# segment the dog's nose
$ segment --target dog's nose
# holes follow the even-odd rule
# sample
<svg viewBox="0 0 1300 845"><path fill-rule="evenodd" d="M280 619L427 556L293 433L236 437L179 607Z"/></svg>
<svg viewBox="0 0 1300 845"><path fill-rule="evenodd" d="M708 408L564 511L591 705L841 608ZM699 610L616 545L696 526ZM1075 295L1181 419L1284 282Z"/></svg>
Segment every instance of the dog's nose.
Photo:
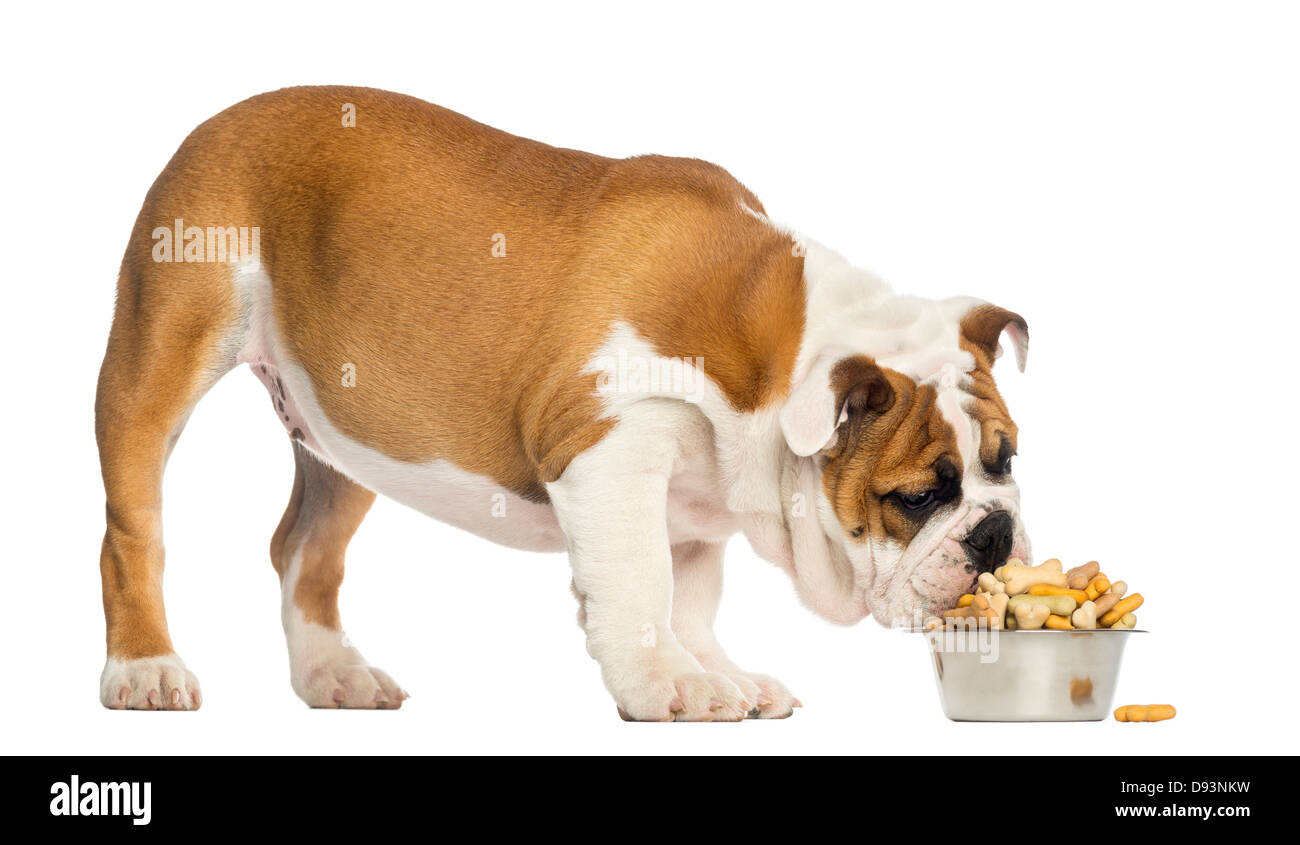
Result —
<svg viewBox="0 0 1300 845"><path fill-rule="evenodd" d="M976 525L962 543L968 559L967 570L978 573L992 571L1006 562L1010 553L1013 541L1014 521L1008 512L999 510L989 514Z"/></svg>

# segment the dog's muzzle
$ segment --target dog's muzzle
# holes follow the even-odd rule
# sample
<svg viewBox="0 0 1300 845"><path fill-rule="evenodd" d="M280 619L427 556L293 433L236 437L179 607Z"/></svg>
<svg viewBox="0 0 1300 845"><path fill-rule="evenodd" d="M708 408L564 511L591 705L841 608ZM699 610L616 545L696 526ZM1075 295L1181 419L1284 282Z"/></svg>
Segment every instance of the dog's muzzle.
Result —
<svg viewBox="0 0 1300 845"><path fill-rule="evenodd" d="M976 525L961 543L968 559L966 569L974 573L990 572L1005 563L1010 554L1014 537L1014 519L1008 511L998 510L989 514Z"/></svg>

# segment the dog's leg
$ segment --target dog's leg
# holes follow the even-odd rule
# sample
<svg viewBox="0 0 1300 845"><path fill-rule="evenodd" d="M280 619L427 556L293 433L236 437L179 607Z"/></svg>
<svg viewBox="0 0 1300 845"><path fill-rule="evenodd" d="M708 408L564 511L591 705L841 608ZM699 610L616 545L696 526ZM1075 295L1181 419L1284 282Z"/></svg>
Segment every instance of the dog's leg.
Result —
<svg viewBox="0 0 1300 845"><path fill-rule="evenodd" d="M162 589L164 558L161 519L161 490L165 462L194 406L216 380L233 366L237 347L236 310L230 290L229 267L210 264L156 264L148 258L148 229L133 234L132 245L144 244L143 258L131 251L123 264L111 333L99 380L96 402L96 434L105 489L107 526L100 561L106 622L107 659L100 683L101 702L111 709L196 709L202 701L198 681L174 651L168 631Z"/></svg>
<svg viewBox="0 0 1300 845"><path fill-rule="evenodd" d="M282 618L289 649L291 683L295 692L311 707L381 709L398 708L407 695L386 673L369 665L343 632L336 599L343 578L345 549L375 499L375 494L317 460L301 444L294 442L296 473L292 497L271 542L271 558L282 584Z"/></svg>
<svg viewBox="0 0 1300 845"><path fill-rule="evenodd" d="M743 671L729 659L714 635L713 626L722 591L724 543L687 542L672 547L674 587L671 626L679 641L707 671L723 674L739 687L747 700L756 704L749 716L759 718L784 718L790 716L797 701L780 681L767 676Z"/></svg>
<svg viewBox="0 0 1300 845"><path fill-rule="evenodd" d="M598 443L572 460L559 480L548 485L548 491L567 540L588 651L599 662L605 683L625 719L643 721L739 721L753 707L738 687L722 674L707 671L678 641L672 630L673 573L666 518L668 482L677 453L677 413L691 413L666 404L628 414Z"/></svg>

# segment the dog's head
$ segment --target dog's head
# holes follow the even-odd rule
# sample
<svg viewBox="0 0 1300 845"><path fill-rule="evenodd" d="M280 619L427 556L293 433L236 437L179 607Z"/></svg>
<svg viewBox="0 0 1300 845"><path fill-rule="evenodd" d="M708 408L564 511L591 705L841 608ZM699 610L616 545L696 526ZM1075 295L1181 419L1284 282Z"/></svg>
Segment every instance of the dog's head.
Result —
<svg viewBox="0 0 1300 845"><path fill-rule="evenodd" d="M928 615L954 605L958 596L971 590L979 574L997 568L1013 556L1029 560L1030 550L1019 507L1019 491L1011 471L1019 433L994 382L993 369L1004 333L1011 340L1022 371L1029 342L1027 324L1017 313L968 298L941 301L892 298L889 321L856 333L853 342L824 345L781 409L780 425L794 458L786 485L791 500L807 499L805 515L786 507L796 580L806 604L840 622L870 612L884 625L917 625ZM827 596L827 592L852 593L851 610Z"/></svg>

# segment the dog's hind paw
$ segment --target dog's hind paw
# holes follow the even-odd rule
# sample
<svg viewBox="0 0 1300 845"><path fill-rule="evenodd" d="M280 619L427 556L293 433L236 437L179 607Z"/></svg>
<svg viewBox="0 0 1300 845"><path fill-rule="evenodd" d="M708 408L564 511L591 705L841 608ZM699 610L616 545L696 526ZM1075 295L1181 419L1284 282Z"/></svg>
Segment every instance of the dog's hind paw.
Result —
<svg viewBox="0 0 1300 845"><path fill-rule="evenodd" d="M197 677L188 670L178 655L173 653L154 657L124 660L110 657L107 661L100 679L100 701L106 708L122 710L195 710L201 706L202 698Z"/></svg>

